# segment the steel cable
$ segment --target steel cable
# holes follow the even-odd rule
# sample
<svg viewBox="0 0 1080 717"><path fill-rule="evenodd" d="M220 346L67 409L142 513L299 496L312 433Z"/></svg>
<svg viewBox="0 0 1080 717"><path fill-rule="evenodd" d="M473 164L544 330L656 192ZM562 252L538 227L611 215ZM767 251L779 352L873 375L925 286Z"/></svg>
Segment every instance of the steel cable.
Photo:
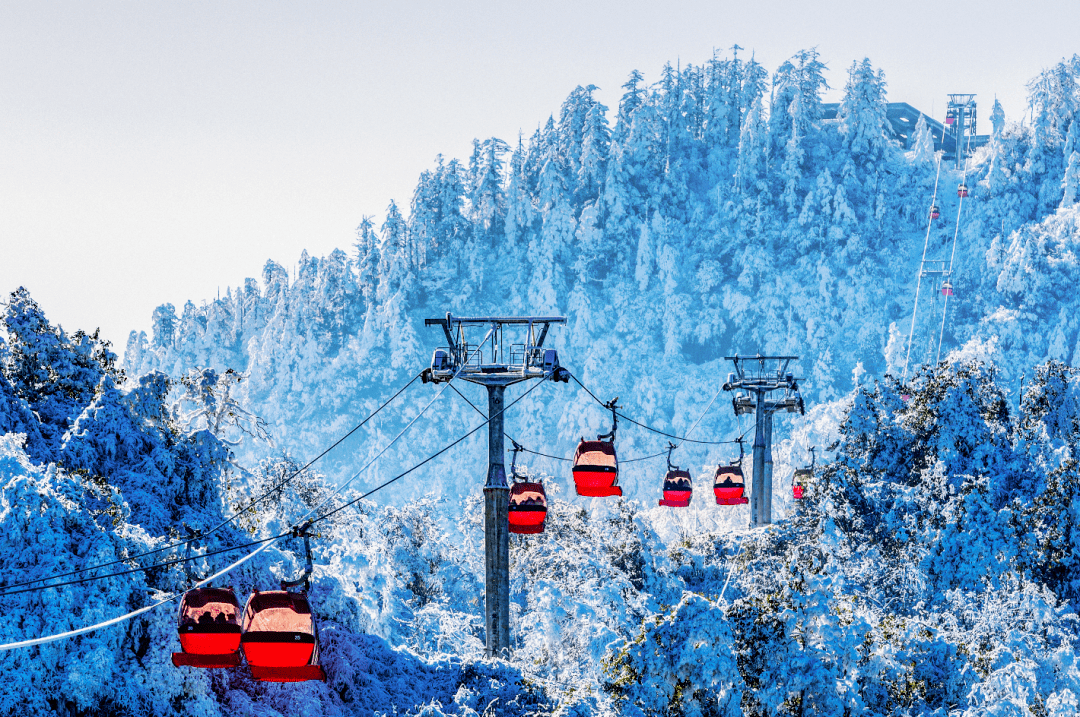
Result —
<svg viewBox="0 0 1080 717"><path fill-rule="evenodd" d="M34 579L0 586L0 596L8 594L16 594L23 591L12 592L12 588L16 588L24 586L112 566L137 560L150 555L181 547L185 547L195 541L200 540L218 531L286 485L351 436L413 384L422 375L418 373L404 386L395 393L362 421L318 455L279 483L248 503L227 519L194 537L131 556L74 570Z"/></svg>

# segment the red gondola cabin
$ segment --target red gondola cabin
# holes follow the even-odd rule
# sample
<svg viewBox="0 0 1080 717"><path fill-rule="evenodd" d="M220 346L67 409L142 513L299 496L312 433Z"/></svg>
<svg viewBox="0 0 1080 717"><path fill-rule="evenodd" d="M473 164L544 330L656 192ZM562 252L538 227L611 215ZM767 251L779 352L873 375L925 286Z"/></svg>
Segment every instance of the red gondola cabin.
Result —
<svg viewBox="0 0 1080 717"><path fill-rule="evenodd" d="M508 510L509 522L509 532L516 534L535 534L544 532L544 526L547 510L546 494L542 483L536 482L516 482L512 485L509 500Z"/></svg>
<svg viewBox="0 0 1080 717"><path fill-rule="evenodd" d="M966 184L963 183L958 186L957 194L959 198L966 198L969 196L969 192L968 188Z"/></svg>
<svg viewBox="0 0 1080 717"><path fill-rule="evenodd" d="M249 598L243 615L241 644L253 677L259 681L290 682L327 679L319 663L319 648L316 624L305 592L282 591L255 591Z"/></svg>
<svg viewBox="0 0 1080 717"><path fill-rule="evenodd" d="M181 601L178 617L178 633L182 652L173 653L172 660L175 666L188 666L204 668L223 668L239 666L241 659L240 652L241 632L239 621L240 610L237 599L232 589L206 587L187 591Z"/></svg>
<svg viewBox="0 0 1080 717"><path fill-rule="evenodd" d="M941 292L943 296L954 296L953 286L950 281L946 280L942 285Z"/></svg>
<svg viewBox="0 0 1080 717"><path fill-rule="evenodd" d="M940 216L940 208L935 204L931 206L930 215L931 219L938 219Z"/></svg>
<svg viewBox="0 0 1080 717"><path fill-rule="evenodd" d="M617 457L613 441L600 440L592 441L581 440L575 453L572 470L577 492L579 496L596 497L619 496L623 495L621 488L617 485L618 467Z"/></svg>
<svg viewBox="0 0 1080 717"><path fill-rule="evenodd" d="M669 507L689 507L692 496L692 480L689 472L685 470L674 469L668 471L665 476L663 490L663 498L659 500L659 505Z"/></svg>
<svg viewBox="0 0 1080 717"><path fill-rule="evenodd" d="M718 505L739 505L748 503L748 498L744 496L744 478L740 465L720 465L717 469L714 480L714 494Z"/></svg>
<svg viewBox="0 0 1080 717"><path fill-rule="evenodd" d="M812 475L812 469L797 469L794 474L792 483L793 499L800 500L804 498L805 487Z"/></svg>

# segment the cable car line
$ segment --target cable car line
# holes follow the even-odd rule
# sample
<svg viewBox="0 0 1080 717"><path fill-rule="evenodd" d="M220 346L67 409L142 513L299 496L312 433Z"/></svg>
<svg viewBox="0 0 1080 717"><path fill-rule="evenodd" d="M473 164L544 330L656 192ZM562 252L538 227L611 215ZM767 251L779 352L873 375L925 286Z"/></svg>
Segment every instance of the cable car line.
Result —
<svg viewBox="0 0 1080 717"><path fill-rule="evenodd" d="M173 601L184 593L180 592L170 595L157 602L118 617L85 627L39 638L12 643L0 644L0 652L27 647L31 647L77 636L88 633L127 621L144 613ZM230 565L196 584L196 588L206 584L230 572L260 553L282 536L278 536L272 539L267 539L262 546Z"/></svg>
<svg viewBox="0 0 1080 717"><path fill-rule="evenodd" d="M177 558L123 571L73 580L61 583L37 586L1 593L0 597L78 584L93 582L98 580L144 572L157 568L167 567L242 549L292 536L295 530L291 529L278 535L242 544L228 547L188 557ZM297 530L303 530L315 523L329 517L340 510L367 497L416 470L460 443L485 426L491 419L487 419L469 432L409 469L353 500L328 513L304 521L319 505L297 522ZM544 381L535 384L527 391L504 408L503 412L522 399Z"/></svg>
<svg viewBox="0 0 1080 717"><path fill-rule="evenodd" d="M643 461L653 459L667 455L667 450L656 454L645 456L628 459L622 459L618 462L623 463L627 463Z"/></svg>
<svg viewBox="0 0 1080 717"><path fill-rule="evenodd" d="M936 199L940 177L941 161L941 156L938 156L931 211L928 218L923 250L916 290L912 319L910 328L902 381L906 381L909 363L921 288L922 276L926 261L926 255L928 250L930 234L935 217L933 209L937 208Z"/></svg>
<svg viewBox="0 0 1080 717"><path fill-rule="evenodd" d="M720 594L718 600L722 600L732 575L736 571L738 567L736 562L738 557L741 553L747 533L743 533L740 540L738 549L735 554L731 559L732 567L729 571L725 581L724 585Z"/></svg>
<svg viewBox="0 0 1080 717"><path fill-rule="evenodd" d="M961 183L958 189L958 203L957 214L948 272L948 278L942 289L944 300L941 325L935 363L940 361L941 348L946 320L949 297L953 295L953 291L951 282L963 203L969 194L966 179L970 158L966 158L964 165L964 170ZM971 135L968 135L968 151L970 153Z"/></svg>
<svg viewBox="0 0 1080 717"><path fill-rule="evenodd" d="M490 422L491 418L486 419L467 433L414 466L365 493L355 498L327 513L309 520L307 524L312 524L330 517L340 511L355 504L374 493L404 477L441 455L470 437ZM524 394L509 403L495 415L502 415L511 407L523 399L530 393L547 381L546 377L534 383Z"/></svg>
<svg viewBox="0 0 1080 717"><path fill-rule="evenodd" d="M616 411L616 415L625 420L647 430L671 439L698 444L711 445L719 445L733 442L731 441L706 441L677 436L652 427L631 418L620 412ZM570 373L570 376L580 387L602 406L606 407L606 403L599 398L589 389L574 375Z"/></svg>
<svg viewBox="0 0 1080 717"><path fill-rule="evenodd" d="M93 582L100 580L143 572L158 568L171 566L230 552L233 552L290 536L292 531L279 535L221 549L188 557L177 558L123 571L93 576L57 583L14 590L0 594L0 598L48 589Z"/></svg>
<svg viewBox="0 0 1080 717"><path fill-rule="evenodd" d="M698 418L687 432L687 436L692 433L711 407L720 394L723 390L722 386L713 397ZM691 439L683 438L677 446L676 444L676 448L680 447L682 443Z"/></svg>
<svg viewBox="0 0 1080 717"><path fill-rule="evenodd" d="M43 585L0 593L0 597L92 582L99 580L145 572L153 569L171 566L240 550L292 536L295 530L290 530L274 536L242 544L227 547L188 557L177 558L127 570L58 583ZM308 520L301 525L301 522L319 507L318 505L297 522L298 529L302 530L317 522L329 517L343 509L354 504L415 471L427 463L441 455L474 434L490 422L486 417L483 422L459 438L404 472L330 512ZM622 460L621 462L626 463L644 461L664 456L666 452ZM502 413L524 398L544 381L533 384L531 388L500 411ZM558 460L567 461L572 460L563 457L547 455L522 447L522 451ZM479 412L478 408L454 387L455 391ZM53 578L39 578L36 582ZM725 441L722 443L735 443L738 441ZM510 439L516 446L521 445ZM82 572L92 569L87 567Z"/></svg>
<svg viewBox="0 0 1080 717"><path fill-rule="evenodd" d="M541 453L526 448L508 434L505 435L510 441L514 448L526 453L530 453L552 459L569 462L573 459ZM460 391L456 386L450 386L458 396L463 400L476 412L481 416L486 418L486 414Z"/></svg>
<svg viewBox="0 0 1080 717"><path fill-rule="evenodd" d="M243 545L222 549L216 551L194 556L175 559L154 564L116 573L79 579L61 584L39 586L32 588L27 588L22 590L0 593L0 597L7 595L12 595L27 592L32 592L52 587L59 587L65 585L70 585L88 582L92 582L101 579L147 571L159 567L165 567L181 563L184 563L205 557L248 547L262 543L267 543L286 537L292 536L296 530L302 531L318 520L320 520L333 514L336 510L328 514L309 520L306 523L300 524L321 506L342 490L345 486L359 475L376 460L403 435L405 431L419 419L430 405L442 395L446 387L441 390L410 422L391 442L384 447L382 451L377 455L363 468L348 481L341 486L313 508L296 523L298 527L281 534ZM373 493L397 479L406 475L430 460L448 449L473 433L488 422L486 420L485 422L461 439L460 439L438 453L422 462L405 473L368 492L365 496ZM396 393L394 397L400 394L406 388L421 376L418 374L404 387ZM179 545L184 545L190 543L193 539L176 544ZM40 580L46 580L51 578L44 578L34 581L28 581L31 582L40 582ZM115 564L118 562L126 562L123 560L119 561L114 561L109 564ZM88 568L78 572L83 572L94 568ZM393 397L383 406L387 405L393 398ZM325 455L328 450L323 452L321 455ZM204 584L205 581L198 583L198 585ZM528 392L518 399L522 398L529 393ZM159 550L154 552L160 552L160 548ZM310 462L313 463L316 459ZM378 409L381 410L382 406Z"/></svg>
<svg viewBox="0 0 1080 717"><path fill-rule="evenodd" d="M573 459L562 456L558 456L533 450L522 445L507 433L507 437L515 448L523 452L554 460L566 462L573 462ZM627 459L620 459L620 462L627 463L648 460L665 455L667 451L659 453ZM454 386L450 387L475 411L481 416L485 416L484 412ZM706 408L706 412L719 395L719 391ZM704 415L704 412L691 428L691 432ZM728 443L736 443L736 441L721 441L715 443L719 444Z"/></svg>
<svg viewBox="0 0 1080 717"><path fill-rule="evenodd" d="M0 595L9 594L11 589L45 581L78 574L132 561L164 551L187 546L195 540L207 537L229 524L239 516L260 503L272 494L282 488L347 439L392 402L421 377L419 373L352 429L299 469L234 513L231 517L191 538L119 559L53 575L6 585L0 585Z"/></svg>
<svg viewBox="0 0 1080 717"><path fill-rule="evenodd" d="M442 388L392 440L357 472L317 504L311 508L311 510L297 521L298 524L308 518L320 508L337 495L362 474L390 448L419 419L445 392L447 388L451 387L453 381L468 364L471 357L479 353L480 349L487 341L495 330L493 326L471 354L466 353L465 360L459 367ZM376 490L395 481L399 478L409 473L459 442L472 433L469 434L455 442L439 453L435 454L413 468L379 487ZM314 519L308 520L304 527L309 526L315 522L335 513L342 508L351 503L347 503L327 515ZM532 389L524 393L518 400L528 394ZM375 492L373 490L365 495ZM482 425L486 425L487 421ZM514 403L518 402L515 399Z"/></svg>
<svg viewBox="0 0 1080 717"><path fill-rule="evenodd" d="M492 420L488 418L480 424L462 436L411 468L356 498L324 514L309 519L302 525L281 534L245 545L219 551L214 554L262 543L259 548L222 570L196 583L193 588L205 585L227 573L246 562L278 540L295 534L297 530L302 531L319 521L326 519L404 477L449 450L474 434ZM125 615L72 631L14 643L0 644L0 652L8 650L39 645L88 633L129 620L172 601L184 593L173 594L151 605L140 608ZM519 397L505 406L497 415L501 414L524 398L544 382L546 378L537 382ZM205 557L209 554L182 558L168 562L172 564ZM34 588L29 588L27 592L58 586L41 586ZM155 565L131 571L136 572L161 566ZM99 578L87 578L77 582L89 582ZM101 578L113 576L98 576Z"/></svg>

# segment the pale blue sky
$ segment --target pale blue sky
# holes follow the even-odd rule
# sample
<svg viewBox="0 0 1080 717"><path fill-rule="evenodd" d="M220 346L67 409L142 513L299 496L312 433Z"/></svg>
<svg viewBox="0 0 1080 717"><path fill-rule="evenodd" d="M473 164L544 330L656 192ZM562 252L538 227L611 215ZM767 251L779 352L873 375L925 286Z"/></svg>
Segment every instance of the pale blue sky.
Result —
<svg viewBox="0 0 1080 717"><path fill-rule="evenodd" d="M1080 50L1080 2L883 3L830 0L822 2L481 2L4 2L0 3L0 292L25 284L54 321L69 330L99 327L122 350L129 329L148 329L151 311L159 303L210 300L219 289L258 275L267 257L291 266L304 248L316 254L350 246L362 214L381 216L391 197L407 208L417 176L439 154L466 157L473 137L499 136L513 143L520 128L528 134L579 84L596 84L602 101L614 109L629 71L639 69L653 82L665 61L700 64L716 49L739 43L771 70L799 49L816 45L829 68L830 99L837 99L851 61L867 56L886 73L891 101L907 101L940 119L948 92L977 92L984 122L996 92L1010 120L1020 119L1026 105L1024 83L1038 71Z"/></svg>

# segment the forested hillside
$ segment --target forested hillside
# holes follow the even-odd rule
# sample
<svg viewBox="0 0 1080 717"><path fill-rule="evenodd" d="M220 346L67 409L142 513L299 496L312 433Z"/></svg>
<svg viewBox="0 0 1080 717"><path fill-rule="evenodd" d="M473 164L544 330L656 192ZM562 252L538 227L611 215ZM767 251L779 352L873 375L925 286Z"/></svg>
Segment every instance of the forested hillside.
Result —
<svg viewBox="0 0 1080 717"><path fill-rule="evenodd" d="M803 392L814 400L831 400L852 389L852 371L901 375L918 270L937 173L925 126L913 133L909 150L888 135L885 76L866 61L852 63L837 119L821 121L824 63L806 50L770 73L753 59L717 59L703 66L665 67L653 86L632 72L612 124L588 85L574 90L554 117L512 147L496 138L476 142L467 162L442 158L421 175L407 214L393 202L380 228L364 218L354 247L322 257L303 256L292 271L268 261L260 281L250 279L215 301L156 309L149 335L132 332L123 365L133 377L153 368L176 377L193 365L248 373L241 395L269 426L278 446L299 454L362 417L385 384L401 384L425 365L443 337L422 320L446 314L565 314L570 324L553 338L565 366L606 398L621 396L628 410L662 427L687 429L701 395L712 395L717 377L730 369L722 357L737 351L800 354ZM1010 387L1018 387L1020 368L1048 358L1076 362L1080 345L1080 314L1071 287L1077 283L1075 196L1080 170L1077 76L1080 60L1074 57L1031 81L1033 124L1009 124L995 106L992 141L968 163L966 182L973 190L961 208L956 189L965 175L943 167L937 189L941 216L930 226L928 258L947 260L956 234L955 292L945 327L942 355L962 347L996 361ZM545 391L521 404L522 432L556 452L567 453L579 435L602 429L603 417L581 393ZM940 313L930 316L926 287L911 366L935 361ZM737 431L729 412L716 411L702 425L707 433L729 437ZM441 409L453 424L467 421L471 410L461 402ZM664 444L627 433L628 447L654 453ZM467 493L466 484L440 479L436 486Z"/></svg>
<svg viewBox="0 0 1080 717"><path fill-rule="evenodd" d="M440 157L420 178L407 211L392 202L381 225L362 217L355 246L287 266L268 260L263 273L213 301L157 308L149 332L133 332L121 360L96 336L56 328L24 289L7 299L0 348L0 553L4 560L0 645L78 628L146 606L190 585L179 548L132 558L237 517L195 546L204 553L286 533L309 512L346 506L317 527L312 601L320 627L327 683L255 683L246 671L175 668L176 603L71 640L0 652L0 714L626 714L631 715L1074 714L1079 705L1075 555L1080 417L1077 190L1080 186L1080 56L1032 79L1030 123L1011 123L995 105L992 138L959 173L938 165L923 122L904 147L885 122L886 77L866 60L850 65L837 119L821 119L825 66L815 51L803 51L771 73L753 59L719 57L701 67L664 68L654 85L634 71L612 112L581 86L526 140L478 140L468 161ZM747 531L748 509L714 504L711 471L739 454L731 445L683 444L674 456L695 478L691 508L658 508L663 458L627 463L619 473L627 499L577 498L564 461L579 437L608 430L610 415L575 384L542 384L507 413L507 433L531 449L518 467L545 480L551 502L547 531L512 540L512 659L483 661L482 481L486 452L484 431L367 499L344 503L430 456L484 420L455 392L446 391L409 427L440 389L416 383L311 468L290 477L414 378L444 339L422 321L446 314L564 314L569 322L550 337L564 367L605 400L618 396L627 415L660 430L719 442L746 431L719 390L730 353L797 353L807 415L777 417L774 527ZM941 314L917 324L907 379L903 375L919 257L948 259L955 238L955 287L936 364ZM283 537L222 580L240 593L272 588L301 569L300 541ZM622 458L662 454L667 438L621 422L617 439ZM814 445L824 456L801 504L791 500L790 475ZM223 568L242 551L195 561L199 574ZM461 385L460 392L483 408L480 390ZM928 220L936 185L940 219Z"/></svg>

